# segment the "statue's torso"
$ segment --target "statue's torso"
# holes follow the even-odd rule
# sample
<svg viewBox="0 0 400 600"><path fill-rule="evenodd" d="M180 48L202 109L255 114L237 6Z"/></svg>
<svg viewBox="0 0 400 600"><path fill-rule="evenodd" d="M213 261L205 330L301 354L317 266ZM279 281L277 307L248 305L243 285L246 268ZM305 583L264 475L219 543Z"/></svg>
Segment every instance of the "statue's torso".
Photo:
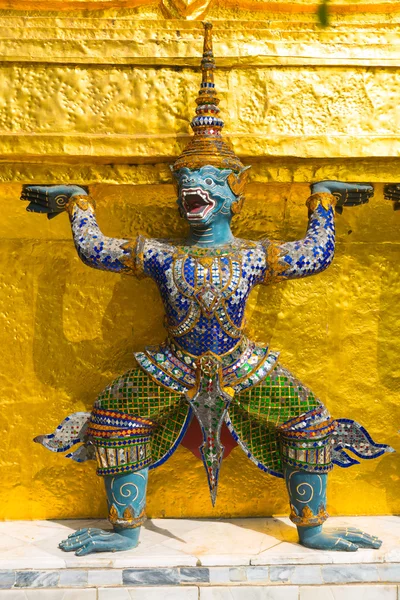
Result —
<svg viewBox="0 0 400 600"><path fill-rule="evenodd" d="M196 386L196 372L204 359L211 355L220 362L224 384L232 387L237 391L256 384L262 380L275 364L279 354L270 352L267 345L251 342L244 334L244 313L247 299L252 288L258 283L264 282L267 267L264 247L262 243L235 240L230 246L206 249L197 247L189 247L168 241L156 240L143 240L139 249L139 260L142 270L157 282L165 307L168 339L162 346L149 347L135 355L140 366L165 387L183 392Z"/></svg>
<svg viewBox="0 0 400 600"><path fill-rule="evenodd" d="M197 356L212 352L219 356L231 351L240 341L243 335L245 305L251 289L265 277L265 251L260 243L235 240L231 245L217 248L208 248L190 247L157 240L146 240L143 250L143 269L157 282L166 310L166 326L170 339L174 340L183 350Z"/></svg>

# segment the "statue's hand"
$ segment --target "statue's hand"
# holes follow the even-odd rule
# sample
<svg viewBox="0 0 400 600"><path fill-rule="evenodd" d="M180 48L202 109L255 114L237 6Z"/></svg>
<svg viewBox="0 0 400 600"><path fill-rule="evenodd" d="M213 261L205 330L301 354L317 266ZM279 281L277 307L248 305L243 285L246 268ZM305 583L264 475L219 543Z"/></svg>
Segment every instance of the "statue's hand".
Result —
<svg viewBox="0 0 400 600"><path fill-rule="evenodd" d="M70 552L75 551L76 556L82 556L96 552L112 552L132 549L137 546L137 538L128 537L121 534L96 528L86 528L78 530L69 536L58 545L63 551Z"/></svg>
<svg viewBox="0 0 400 600"><path fill-rule="evenodd" d="M324 529L320 527L298 527L298 530L301 544L310 548L317 549L343 551L348 551L353 552L358 550L358 548L368 548L379 549L382 543L376 536L372 536L359 529L351 527L346 528Z"/></svg>
<svg viewBox="0 0 400 600"><path fill-rule="evenodd" d="M65 210L66 204L73 195L85 195L89 192L85 188L75 185L34 186L28 185L24 185L22 189L21 200L30 202L27 208L28 212L46 213L50 219Z"/></svg>
<svg viewBox="0 0 400 600"><path fill-rule="evenodd" d="M388 184L384 186L384 196L385 200L388 200L393 202L393 207L395 211L400 210L400 184Z"/></svg>
<svg viewBox="0 0 400 600"><path fill-rule="evenodd" d="M372 185L364 183L351 183L336 181L331 181L327 180L311 184L311 193L329 193L335 196L336 200L336 211L341 214L344 206L357 206L363 204L368 203L369 199L373 196L374 190Z"/></svg>

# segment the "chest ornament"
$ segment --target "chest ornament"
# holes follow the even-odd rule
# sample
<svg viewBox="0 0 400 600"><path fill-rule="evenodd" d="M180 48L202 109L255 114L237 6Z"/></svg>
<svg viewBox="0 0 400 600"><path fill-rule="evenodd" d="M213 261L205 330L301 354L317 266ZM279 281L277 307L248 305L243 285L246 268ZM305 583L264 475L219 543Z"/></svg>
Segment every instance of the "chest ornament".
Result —
<svg viewBox="0 0 400 600"><path fill-rule="evenodd" d="M228 313L226 303L237 291L242 281L242 271L240 257L235 255L208 257L196 257L178 254L173 261L173 279L177 292L177 298L182 297L191 302L184 318L178 324L167 321L166 327L171 337L181 337L194 329L202 315L209 320L215 317L225 334L232 338L241 338L244 323L239 327L233 322Z"/></svg>

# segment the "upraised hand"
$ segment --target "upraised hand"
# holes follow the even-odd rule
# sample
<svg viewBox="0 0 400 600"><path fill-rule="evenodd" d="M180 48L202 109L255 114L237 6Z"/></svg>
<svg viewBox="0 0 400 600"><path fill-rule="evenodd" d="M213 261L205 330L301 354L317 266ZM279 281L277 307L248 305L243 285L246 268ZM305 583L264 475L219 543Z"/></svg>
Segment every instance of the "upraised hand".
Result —
<svg viewBox="0 0 400 600"><path fill-rule="evenodd" d="M335 196L337 202L335 209L340 215L343 211L343 207L358 206L369 202L369 199L374 195L374 190L372 185L364 183L351 183L336 181L325 180L311 185L311 193L329 193ZM399 200L400 198L400 190L399 192Z"/></svg>
<svg viewBox="0 0 400 600"><path fill-rule="evenodd" d="M388 184L384 186L384 196L385 200L388 200L393 202L393 208L395 211L400 210L400 184L399 184L393 183L395 184Z"/></svg>
<svg viewBox="0 0 400 600"><path fill-rule="evenodd" d="M26 211L31 212L42 213L47 214L48 218L50 219L65 211L66 204L73 195L86 195L89 189L75 185L55 185L51 186L27 185L22 186L21 200L29 202Z"/></svg>

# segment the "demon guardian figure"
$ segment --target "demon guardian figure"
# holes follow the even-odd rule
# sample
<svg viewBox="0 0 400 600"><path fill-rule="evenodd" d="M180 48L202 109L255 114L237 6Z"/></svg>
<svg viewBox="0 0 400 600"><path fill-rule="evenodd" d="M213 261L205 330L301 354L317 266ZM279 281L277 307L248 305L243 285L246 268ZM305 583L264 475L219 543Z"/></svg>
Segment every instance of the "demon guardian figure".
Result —
<svg viewBox="0 0 400 600"><path fill-rule="evenodd" d="M148 471L164 463L177 448L192 418L198 419L203 439L200 452L208 480L212 503L216 500L218 480L224 449L219 438L223 421L245 454L265 473L285 479L290 503L290 518L297 527L301 544L313 548L354 551L360 547L379 548L381 541L357 529L325 530L327 477L334 464L345 468L359 462L345 450L368 460L391 450L387 445L376 444L362 426L349 419L333 419L320 400L279 362L279 353L246 338L244 327L245 304L253 287L317 274L327 268L333 259L335 243L334 209L365 203L373 193L372 186L328 181L313 184L307 204L309 222L306 236L300 241L279 243L264 239L258 242L234 238L230 226L232 215L240 211L248 172L221 136L222 124L214 81L214 63L210 24L205 24L202 76L191 141L171 168L177 185L179 211L190 226L187 240L137 239L115 239L104 236L97 223L94 203L85 189L74 185L25 186L21 198L30 202L27 210L54 215L67 210L77 251L86 266L136 276L149 276L156 282L165 306L167 338L164 344L135 353L136 365L109 385L98 397L91 413L76 413L64 419L53 434L37 436L36 441L77 461L97 459L97 473L104 478L112 530L81 529L60 544L61 548L81 556L93 552L125 550L138 545L140 527L144 521Z"/></svg>

